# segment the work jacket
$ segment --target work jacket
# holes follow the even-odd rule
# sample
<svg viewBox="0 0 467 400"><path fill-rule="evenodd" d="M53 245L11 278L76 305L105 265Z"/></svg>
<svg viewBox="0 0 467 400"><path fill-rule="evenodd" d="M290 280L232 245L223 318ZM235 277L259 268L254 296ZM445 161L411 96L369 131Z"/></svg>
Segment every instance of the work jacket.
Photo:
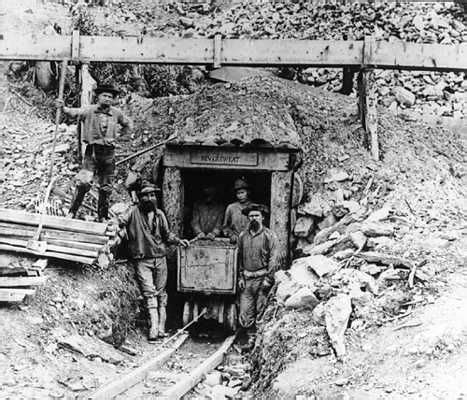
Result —
<svg viewBox="0 0 467 400"><path fill-rule="evenodd" d="M139 206L133 206L127 214L123 216L120 222L121 226L125 226L129 243L129 249L131 257L135 259L157 258L166 256L166 243L174 243L178 240L177 236L170 231L167 220L163 212L159 209L148 214L140 210Z"/></svg>
<svg viewBox="0 0 467 400"><path fill-rule="evenodd" d="M106 110L99 107L99 105L91 105L78 108L68 108L68 114L74 116L79 116L84 122L82 136L84 142L88 144L97 144L111 146L115 146L116 139L118 134L119 125L126 129L131 129L131 122L120 110L114 107L111 107Z"/></svg>
<svg viewBox="0 0 467 400"><path fill-rule="evenodd" d="M218 237L222 229L222 226L224 214L224 208L221 204L215 203L210 203L198 202L194 204L192 217L191 224L192 229L195 236L202 232L206 234L211 233Z"/></svg>
<svg viewBox="0 0 467 400"><path fill-rule="evenodd" d="M238 237L240 233L248 227L249 222L248 217L242 214L243 209L251 204L250 200L244 203L236 202L228 204L225 214L223 226L224 234L229 237L234 236Z"/></svg>
<svg viewBox="0 0 467 400"><path fill-rule="evenodd" d="M252 233L249 229L242 231L238 239L238 258L240 274L254 272L264 271L265 274L273 273L276 266L277 238L273 231L263 226L257 233Z"/></svg>

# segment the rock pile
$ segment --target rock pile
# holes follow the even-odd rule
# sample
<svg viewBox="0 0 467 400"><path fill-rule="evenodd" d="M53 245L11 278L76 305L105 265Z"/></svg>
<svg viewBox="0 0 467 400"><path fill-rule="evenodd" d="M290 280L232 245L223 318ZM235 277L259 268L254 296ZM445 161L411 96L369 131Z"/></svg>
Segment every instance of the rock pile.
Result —
<svg viewBox="0 0 467 400"><path fill-rule="evenodd" d="M390 2L382 4L359 3L349 4L319 4L301 0L292 2L261 2L261 4L244 1L227 10L201 14L180 4L174 5L172 10L178 19L175 23L173 17L164 23L154 21L154 17L141 14L147 26L155 26L152 32L156 36L168 34L187 38L194 37L212 37L219 33L226 38L276 39L281 38L310 39L361 40L367 35L374 35L377 40L394 41L400 40L419 43L436 43L449 45L467 42L467 29L462 9L453 3L421 2L408 2L401 4ZM377 80L380 104L396 112L409 108L426 115L462 117L466 114L467 88L464 73L447 73L378 71ZM321 86L330 91L340 90L342 83L342 73L341 69L323 68L306 68L296 71L289 71L288 76L314 86Z"/></svg>
<svg viewBox="0 0 467 400"><path fill-rule="evenodd" d="M413 278L423 281L429 278L423 268L417 269L416 262L380 250L390 247L397 230L392 210L387 207L370 213L356 201L344 200L340 203L329 204L316 197L312 197L308 202L300 206L299 211L301 215L295 227L295 234L299 233L300 240L308 242L299 249L302 257L295 259L289 271L280 271L276 273L277 289L276 295L277 301L287 309L306 309L313 310L312 319L326 327L332 345L338 357L345 355L344 334L353 308L351 327L355 327L367 324L375 310L386 307L388 299L375 297L392 281L409 280L413 286ZM334 171L330 178L344 177L344 171ZM302 229L297 232L297 226L317 227L308 230Z"/></svg>

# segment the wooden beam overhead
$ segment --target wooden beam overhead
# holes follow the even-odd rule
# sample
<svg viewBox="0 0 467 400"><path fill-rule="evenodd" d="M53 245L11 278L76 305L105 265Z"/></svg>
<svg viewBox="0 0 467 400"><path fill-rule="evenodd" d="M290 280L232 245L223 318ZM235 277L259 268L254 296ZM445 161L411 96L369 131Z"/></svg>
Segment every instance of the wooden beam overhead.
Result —
<svg viewBox="0 0 467 400"><path fill-rule="evenodd" d="M368 66L379 68L393 69L416 70L451 71L467 71L467 43L453 45L431 44L424 44L404 42L393 42L375 41L373 50L370 58L363 62Z"/></svg>
<svg viewBox="0 0 467 400"><path fill-rule="evenodd" d="M445 71L467 71L467 43L450 45L376 41L374 50L369 58L364 56L363 41L311 40L279 39L238 39L170 38L99 36L80 36L75 32L73 36L18 35L0 34L0 60L33 60L56 61L68 59L79 62L148 63L155 64L181 64L223 66L311 66L322 67L367 66L375 68Z"/></svg>

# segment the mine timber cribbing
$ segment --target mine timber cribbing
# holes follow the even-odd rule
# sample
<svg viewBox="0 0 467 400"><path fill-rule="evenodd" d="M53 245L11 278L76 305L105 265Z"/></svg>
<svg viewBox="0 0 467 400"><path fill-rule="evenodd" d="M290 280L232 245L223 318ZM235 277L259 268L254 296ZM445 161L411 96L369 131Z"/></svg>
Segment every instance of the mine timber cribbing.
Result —
<svg viewBox="0 0 467 400"><path fill-rule="evenodd" d="M333 67L356 66L372 68L443 71L467 71L467 43L452 45L401 42L372 41L371 37L361 41L274 39L223 39L217 35L212 39L192 39L137 37L83 36L76 31L71 35L48 36L44 35L21 35L4 33L0 35L0 60L27 60L60 61L65 59L83 63L96 62L213 65L217 68L221 66L302 66ZM365 50L369 43L374 43L371 51Z"/></svg>

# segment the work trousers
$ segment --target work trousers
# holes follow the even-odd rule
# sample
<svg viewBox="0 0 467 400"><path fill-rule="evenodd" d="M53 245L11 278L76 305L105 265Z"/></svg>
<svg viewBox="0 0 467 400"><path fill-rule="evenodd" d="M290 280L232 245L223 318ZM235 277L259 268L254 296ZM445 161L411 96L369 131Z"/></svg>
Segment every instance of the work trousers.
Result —
<svg viewBox="0 0 467 400"><path fill-rule="evenodd" d="M262 288L262 283L264 279L264 276L254 278L245 278L245 288L240 294L240 312L239 319L240 325L244 328L254 327L257 316L261 313L265 306L266 298L265 294Z"/></svg>
<svg viewBox="0 0 467 400"><path fill-rule="evenodd" d="M148 259L136 260L135 267L136 274L143 296L147 303L148 308L154 308L167 305L167 294L166 290L167 278L167 266L166 257L160 257L156 258L152 258Z"/></svg>
<svg viewBox="0 0 467 400"><path fill-rule="evenodd" d="M114 178L115 166L115 157L114 146L93 144L86 147L83 163L83 169L94 173L99 186L98 207L97 211L99 220L108 218L109 200L112 190L112 186ZM85 180L78 183L69 213L75 215L81 205L85 195L91 189L91 180Z"/></svg>

